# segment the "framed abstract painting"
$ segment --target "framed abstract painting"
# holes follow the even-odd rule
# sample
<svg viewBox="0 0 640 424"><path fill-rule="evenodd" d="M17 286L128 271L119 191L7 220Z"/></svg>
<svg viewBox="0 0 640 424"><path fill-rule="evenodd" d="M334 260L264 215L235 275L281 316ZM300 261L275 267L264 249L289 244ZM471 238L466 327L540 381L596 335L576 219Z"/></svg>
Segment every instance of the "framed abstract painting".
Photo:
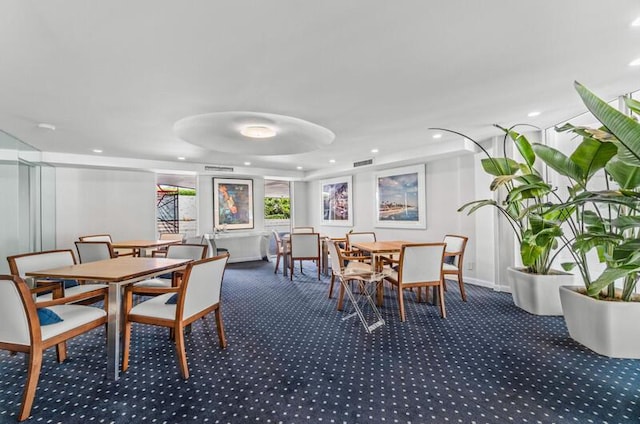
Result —
<svg viewBox="0 0 640 424"><path fill-rule="evenodd" d="M213 178L214 223L214 227L220 230L227 230L250 229L254 228L253 209L253 180L249 179L239 179Z"/></svg>
<svg viewBox="0 0 640 424"><path fill-rule="evenodd" d="M325 180L321 180L320 185L322 214L321 221L323 225L348 226L353 226L352 182L352 176L348 176Z"/></svg>
<svg viewBox="0 0 640 424"><path fill-rule="evenodd" d="M412 166L381 171L375 175L376 208L375 213L375 227L383 227L417 229L426 229L425 181L425 165Z"/></svg>

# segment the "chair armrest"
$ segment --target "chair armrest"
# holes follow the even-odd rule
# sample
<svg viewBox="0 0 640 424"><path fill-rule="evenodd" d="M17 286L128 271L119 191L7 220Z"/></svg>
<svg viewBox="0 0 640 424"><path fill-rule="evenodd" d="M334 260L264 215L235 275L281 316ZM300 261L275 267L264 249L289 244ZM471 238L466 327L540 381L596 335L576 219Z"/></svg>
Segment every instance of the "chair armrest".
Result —
<svg viewBox="0 0 640 424"><path fill-rule="evenodd" d="M178 287L137 287L134 285L126 287L125 291L125 295L129 293L133 294L140 293L159 295L169 293L174 293L179 291L181 289Z"/></svg>
<svg viewBox="0 0 640 424"><path fill-rule="evenodd" d="M31 293L36 294L41 293L52 292L53 299L63 298L64 294L64 285L62 280L37 280L35 288L30 289Z"/></svg>

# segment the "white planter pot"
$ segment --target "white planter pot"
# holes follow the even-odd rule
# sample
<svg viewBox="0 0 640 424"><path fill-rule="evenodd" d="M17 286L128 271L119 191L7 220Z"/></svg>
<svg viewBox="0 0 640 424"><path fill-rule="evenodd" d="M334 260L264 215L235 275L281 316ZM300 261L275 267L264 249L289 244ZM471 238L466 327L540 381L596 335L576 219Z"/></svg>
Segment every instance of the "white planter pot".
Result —
<svg viewBox="0 0 640 424"><path fill-rule="evenodd" d="M515 305L532 314L539 315L562 315L563 311L560 299L559 291L560 287L574 284L574 275L554 270L554 274L544 275L527 273L517 269L509 267L508 272L511 282L511 287L512 297Z"/></svg>
<svg viewBox="0 0 640 424"><path fill-rule="evenodd" d="M597 300L578 292L583 287L570 287L566 286L560 288L560 295L566 323L570 336L576 341L597 353L610 357L619 358L640 359L640 303L636 302L609 301Z"/></svg>

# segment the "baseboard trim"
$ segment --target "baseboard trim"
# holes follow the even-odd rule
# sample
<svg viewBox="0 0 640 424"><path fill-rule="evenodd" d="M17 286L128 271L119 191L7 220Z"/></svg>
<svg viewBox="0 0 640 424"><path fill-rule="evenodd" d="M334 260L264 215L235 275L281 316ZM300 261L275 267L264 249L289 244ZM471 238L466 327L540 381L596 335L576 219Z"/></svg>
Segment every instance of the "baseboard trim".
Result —
<svg viewBox="0 0 640 424"><path fill-rule="evenodd" d="M489 281L476 278L469 277L465 277L464 280L465 283L475 285L492 289L496 291L505 292L511 293L510 286L506 285L498 285L494 283Z"/></svg>

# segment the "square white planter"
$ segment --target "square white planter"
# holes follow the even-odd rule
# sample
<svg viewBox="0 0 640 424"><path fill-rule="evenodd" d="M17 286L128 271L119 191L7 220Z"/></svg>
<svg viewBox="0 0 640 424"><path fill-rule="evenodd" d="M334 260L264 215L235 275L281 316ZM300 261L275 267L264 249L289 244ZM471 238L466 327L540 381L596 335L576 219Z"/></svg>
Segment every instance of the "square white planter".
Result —
<svg viewBox="0 0 640 424"><path fill-rule="evenodd" d="M560 287L562 286L575 284L575 275L554 270L554 274L544 275L527 273L515 268L509 267L508 272L511 282L511 287L512 297L515 305L532 314L539 315L562 315L563 313L559 292Z"/></svg>
<svg viewBox="0 0 640 424"><path fill-rule="evenodd" d="M570 336L576 341L597 353L610 357L619 358L640 359L640 302L609 301L597 300L578 292L582 287L565 287L560 288L560 295L566 323Z"/></svg>

